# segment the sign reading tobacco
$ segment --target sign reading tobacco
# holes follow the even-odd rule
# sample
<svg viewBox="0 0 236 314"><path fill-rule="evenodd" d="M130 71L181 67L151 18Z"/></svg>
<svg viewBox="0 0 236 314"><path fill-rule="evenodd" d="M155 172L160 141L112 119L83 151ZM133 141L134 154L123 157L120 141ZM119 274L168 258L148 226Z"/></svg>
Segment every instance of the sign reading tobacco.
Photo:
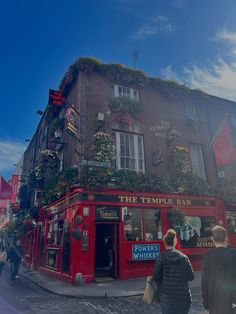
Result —
<svg viewBox="0 0 236 314"><path fill-rule="evenodd" d="M97 206L96 209L96 221L119 221L120 219L120 207L110 206Z"/></svg>
<svg viewBox="0 0 236 314"><path fill-rule="evenodd" d="M65 103L65 97L63 96L61 91L58 91L50 89L49 92L49 101L48 103L52 105L59 106L63 106Z"/></svg>

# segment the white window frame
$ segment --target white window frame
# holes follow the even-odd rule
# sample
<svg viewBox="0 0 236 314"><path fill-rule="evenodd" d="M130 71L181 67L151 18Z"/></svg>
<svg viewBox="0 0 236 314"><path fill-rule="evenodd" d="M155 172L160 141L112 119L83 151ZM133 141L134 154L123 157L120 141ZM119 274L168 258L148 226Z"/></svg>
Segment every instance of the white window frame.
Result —
<svg viewBox="0 0 236 314"><path fill-rule="evenodd" d="M113 138L115 139L116 153L116 165L115 165L117 169L129 170L139 172L145 173L145 168L144 149L143 136L138 134L129 133L125 132L113 131ZM121 147L120 138L121 134L128 135L133 137L134 149L134 155L133 157L127 156L121 156ZM134 159L134 169L122 168L121 165L121 158L130 158ZM138 139L140 138L141 140L141 155L140 157L139 150L139 144ZM142 169L139 165L140 160L142 164Z"/></svg>
<svg viewBox="0 0 236 314"><path fill-rule="evenodd" d="M198 144L193 143L189 144L189 153L192 169L193 174L197 175L198 176L204 180L206 180L206 175L204 162L202 150L202 146L199 144ZM195 155L196 156L193 155L197 153L197 156ZM197 163L194 162L197 160Z"/></svg>
<svg viewBox="0 0 236 314"><path fill-rule="evenodd" d="M115 98L120 97L129 97L131 99L135 100L139 102L139 93L137 89L135 89L127 87L120 85L116 85L116 84L112 86L114 95ZM126 91L129 90L129 94L128 96L126 92L125 95L120 95L119 92L119 88L125 89ZM136 91L136 96L135 94Z"/></svg>
<svg viewBox="0 0 236 314"><path fill-rule="evenodd" d="M185 114L187 119L192 120L196 120L198 119L197 114L197 112L195 104L189 103L187 105L186 103L185 110Z"/></svg>

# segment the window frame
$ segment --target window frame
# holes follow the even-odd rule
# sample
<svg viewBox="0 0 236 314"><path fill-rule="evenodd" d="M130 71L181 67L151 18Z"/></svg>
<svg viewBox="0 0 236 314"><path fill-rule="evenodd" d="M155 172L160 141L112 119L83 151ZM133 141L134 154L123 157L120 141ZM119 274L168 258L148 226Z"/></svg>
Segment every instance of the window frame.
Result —
<svg viewBox="0 0 236 314"><path fill-rule="evenodd" d="M197 121L198 120L198 116L197 112L196 105L192 103L187 103L185 106L185 116L187 120L193 120Z"/></svg>
<svg viewBox="0 0 236 314"><path fill-rule="evenodd" d="M197 143L190 143L188 146L189 152L189 156L191 164L192 173L198 176L204 180L206 180L206 172L204 159L202 145ZM197 158L199 163L200 160L201 165L196 166L193 162L194 159L192 158L193 154L193 149L191 149L192 147L199 148L198 153L198 157ZM200 159L198 158L199 156L200 158ZM200 152L200 156L199 154ZM197 172L196 170L197 168Z"/></svg>
<svg viewBox="0 0 236 314"><path fill-rule="evenodd" d="M114 130L112 132L113 138L115 142L115 149L116 155L115 164L115 168L120 169L145 173L145 164L144 143L144 139L143 135L125 132L122 132ZM121 135L128 136L132 136L133 138L133 156L121 155ZM134 160L134 169L121 166L121 158L132 160ZM129 153L131 149L130 147L132 146L128 146L129 148ZM141 152L140 149L140 143L141 145ZM140 161L141 163L141 168L140 165Z"/></svg>
<svg viewBox="0 0 236 314"><path fill-rule="evenodd" d="M152 208L154 207L148 208L150 207L135 207L131 206L127 208L127 213L128 217L127 220L124 220L124 233L123 231L124 237L124 241L128 242L126 243L135 242L141 242L145 241L149 242L158 241L162 241L163 237L162 230L163 225L162 224L162 209L158 207ZM139 239L128 239L127 237L126 230L125 226L130 224L130 219L132 222L132 215L129 219L129 209L133 211L134 210L140 211L140 218L141 220L139 224L141 228L140 232L139 233L141 234L141 238ZM159 217L160 217L159 221L159 225L157 229L157 238L153 239L147 239L147 232L145 231L149 230L146 228L147 223L145 221L145 211L148 210L159 211Z"/></svg>
<svg viewBox="0 0 236 314"><path fill-rule="evenodd" d="M131 99L139 102L139 91L136 89L121 85L115 84L114 83L111 87L112 92L111 90L112 97L118 98L119 97L127 97ZM119 89L126 90L126 91L124 94L122 91L122 95L120 95ZM126 92L129 91L129 93Z"/></svg>

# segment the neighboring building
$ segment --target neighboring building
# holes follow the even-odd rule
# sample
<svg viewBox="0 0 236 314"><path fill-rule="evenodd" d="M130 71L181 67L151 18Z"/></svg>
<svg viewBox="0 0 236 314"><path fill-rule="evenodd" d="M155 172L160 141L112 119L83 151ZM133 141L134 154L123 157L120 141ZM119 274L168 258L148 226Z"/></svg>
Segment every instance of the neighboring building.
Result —
<svg viewBox="0 0 236 314"><path fill-rule="evenodd" d="M197 195L208 194L207 185L215 186L218 181L218 171L212 146L212 142L221 122L226 114L232 116L236 115L236 103L206 94L197 90L192 90L173 82L147 77L143 72L112 64L102 64L91 58L81 58L71 66L60 84L60 92L50 92L50 100L37 129L24 155L22 176L29 177L28 190L33 193L30 201L41 208L47 200L48 206L40 209L38 227L35 239L39 241L39 253L34 255L34 265L73 281L83 275L87 282L93 280L95 276L108 273L117 278L146 275L148 264L149 270L152 265L146 256L152 256L151 261L162 244L162 235L169 226L167 219L167 209L173 207L179 207L187 216L184 227L180 234L181 243L192 256L192 260L197 268L200 264L200 257L211 245L209 230L216 223L225 224L223 204L217 197L193 197L196 186L202 191L195 191ZM132 192L116 191L127 184L128 178L112 175L118 169L130 174L129 170L139 174L129 187ZM148 229L147 221L153 220L158 221L158 230ZM102 263L96 251L106 250L107 261ZM78 170L76 179L68 179L67 169ZM147 255L135 258L148 244L150 250ZM169 176L176 190L169 189L168 181L164 181L164 176ZM189 198L167 193L179 192L193 194ZM110 181L103 185L104 181L108 176ZM184 184L190 179L188 186L188 191ZM67 178L70 186L65 187ZM116 151L111 151L114 144ZM147 185L154 189L149 191ZM160 192L166 192L162 197ZM142 260L148 260L146 265ZM121 254L121 247L125 253Z"/></svg>
<svg viewBox="0 0 236 314"><path fill-rule="evenodd" d="M11 199L12 192L12 188L10 184L1 176L0 177L0 231L9 221L9 210L8 212L9 203Z"/></svg>

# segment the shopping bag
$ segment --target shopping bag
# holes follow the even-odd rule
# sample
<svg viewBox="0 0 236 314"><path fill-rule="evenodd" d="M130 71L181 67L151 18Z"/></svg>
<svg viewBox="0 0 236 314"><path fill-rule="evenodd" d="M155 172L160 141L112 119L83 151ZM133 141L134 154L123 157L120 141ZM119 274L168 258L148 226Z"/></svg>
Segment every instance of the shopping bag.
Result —
<svg viewBox="0 0 236 314"><path fill-rule="evenodd" d="M146 284L143 297L143 301L148 304L155 303L153 302L158 302L157 291L157 286L153 279L152 281L152 276L148 276L146 282Z"/></svg>

